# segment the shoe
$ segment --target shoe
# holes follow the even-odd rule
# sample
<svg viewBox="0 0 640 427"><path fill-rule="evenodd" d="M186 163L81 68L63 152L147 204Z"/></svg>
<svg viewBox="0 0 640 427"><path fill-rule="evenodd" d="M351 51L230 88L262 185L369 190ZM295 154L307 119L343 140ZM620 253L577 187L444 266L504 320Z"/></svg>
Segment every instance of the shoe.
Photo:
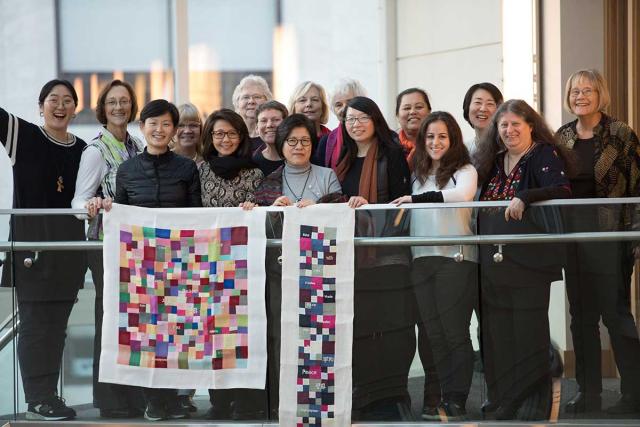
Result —
<svg viewBox="0 0 640 427"><path fill-rule="evenodd" d="M516 414L518 408L513 405L506 405L500 406L495 410L495 420L512 420L516 418Z"/></svg>
<svg viewBox="0 0 640 427"><path fill-rule="evenodd" d="M173 400L167 404L166 410L167 418L172 419L183 419L190 418L190 414L189 409L182 406L179 400Z"/></svg>
<svg viewBox="0 0 640 427"><path fill-rule="evenodd" d="M440 421L441 419L439 411L439 408L436 406L424 406L423 409L421 416L422 419L428 421Z"/></svg>
<svg viewBox="0 0 640 427"><path fill-rule="evenodd" d="M623 394L616 404L606 410L607 413L611 415L620 415L635 414L640 412L640 398L635 395L627 393L628 394Z"/></svg>
<svg viewBox="0 0 640 427"><path fill-rule="evenodd" d="M588 412L595 412L601 410L601 396L598 394L589 394L581 392L578 392L574 397L565 404L565 412L574 414Z"/></svg>
<svg viewBox="0 0 640 427"><path fill-rule="evenodd" d="M483 414L487 415L496 412L499 406L498 404L494 402L487 399L488 400L485 400L481 406L481 410Z"/></svg>
<svg viewBox="0 0 640 427"><path fill-rule="evenodd" d="M231 420L231 413L230 408L222 409L216 408L215 406L211 406L207 411L205 415L205 419L212 420Z"/></svg>
<svg viewBox="0 0 640 427"><path fill-rule="evenodd" d="M197 412L197 408L194 403L192 397L188 395L179 395L178 398L179 405L190 412Z"/></svg>
<svg viewBox="0 0 640 427"><path fill-rule="evenodd" d="M118 408L116 409L99 409L99 413L101 418L123 419L128 418L136 418L142 415L143 412L137 409L133 408Z"/></svg>
<svg viewBox="0 0 640 427"><path fill-rule="evenodd" d="M76 413L73 409L66 406L64 399L55 395L38 402L28 404L28 408L26 414L26 419L31 420L57 421L71 419L76 417Z"/></svg>
<svg viewBox="0 0 640 427"><path fill-rule="evenodd" d="M441 421L445 422L452 421L459 421L466 420L466 411L465 407L454 402L446 402L442 401L440 408L442 413L443 411L445 416L441 417ZM443 418L446 417L446 419Z"/></svg>
<svg viewBox="0 0 640 427"><path fill-rule="evenodd" d="M144 418L150 421L156 421L167 420L168 416L167 412L163 404L158 402L150 401L147 405L144 414Z"/></svg>

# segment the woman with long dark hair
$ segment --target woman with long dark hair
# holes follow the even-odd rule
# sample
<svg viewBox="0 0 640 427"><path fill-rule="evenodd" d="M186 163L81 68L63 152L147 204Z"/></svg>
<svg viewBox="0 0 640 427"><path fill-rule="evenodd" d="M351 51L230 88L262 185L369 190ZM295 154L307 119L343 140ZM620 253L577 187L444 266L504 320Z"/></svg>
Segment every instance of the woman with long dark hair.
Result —
<svg viewBox="0 0 640 427"><path fill-rule="evenodd" d="M562 278L564 259L560 250L551 250L547 245L506 245L502 250L503 261L497 264L493 259L495 248L485 245L480 246L481 280L481 334L486 379L491 401L484 409L495 408L497 419L543 419L549 417L551 377L549 358L550 339L548 313L551 282ZM482 184L481 201L510 200L507 209L485 208L480 210L478 220L479 234L525 234L550 232L544 227L547 211L539 207L527 209L532 202L571 197L564 155L543 118L522 100L509 100L500 106L493 117L491 124L475 153L474 161Z"/></svg>
<svg viewBox="0 0 640 427"><path fill-rule="evenodd" d="M466 403L472 379L474 358L469 332L471 316L477 301L477 246L463 246L463 260L457 259L459 248L450 246L429 246L424 247L413 247L412 281L417 300L421 327L427 331L428 343L419 335L418 346L431 346L427 351L432 352L442 393L442 400L438 405L446 414L448 420L463 419L466 414ZM435 112L426 117L419 130L416 141L412 182L412 195L407 195L392 201L398 205L405 203L431 203L472 201L477 188L477 174L462 139L462 133L455 119L448 112ZM476 234L469 208L429 209L412 209L411 236L455 235L459 236ZM431 412L423 411L423 419L440 420L439 410Z"/></svg>
<svg viewBox="0 0 640 427"><path fill-rule="evenodd" d="M409 254L406 248L387 247L383 248L358 248L354 285L353 410L353 420L381 420L410 419L410 400L407 388L408 372L415 350L415 330L414 300L409 278ZM372 203L387 203L410 192L410 172L400 145L394 142L392 132L375 102L365 97L356 97L348 101L343 132L343 148L336 171L345 195L349 197L348 205L355 208ZM356 214L357 234L361 236L392 236L409 232L402 226L407 223L394 211L363 211Z"/></svg>
<svg viewBox="0 0 640 427"><path fill-rule="evenodd" d="M500 90L494 84L487 82L483 82L472 85L466 92L463 102L463 117L475 131L475 137L466 143L467 147L471 154L474 153L485 132L490 126L492 116L503 102L503 96Z"/></svg>

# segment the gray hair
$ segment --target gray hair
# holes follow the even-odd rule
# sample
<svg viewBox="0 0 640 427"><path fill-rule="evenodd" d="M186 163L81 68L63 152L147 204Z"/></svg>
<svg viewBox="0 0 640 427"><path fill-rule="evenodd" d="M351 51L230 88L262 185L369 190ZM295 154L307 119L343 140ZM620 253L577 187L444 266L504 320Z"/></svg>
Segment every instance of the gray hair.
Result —
<svg viewBox="0 0 640 427"><path fill-rule="evenodd" d="M266 80L262 77L257 75L252 74L244 77L241 80L234 90L232 97L233 109L237 111L239 106L240 94L245 87L252 85L258 86L263 93L267 101L273 100L273 96L271 91Z"/></svg>
<svg viewBox="0 0 640 427"><path fill-rule="evenodd" d="M358 96L367 96L367 92L366 90L359 81L351 78L341 78L338 82L334 87L330 97L330 103L333 104L334 100L338 95L342 95L350 93L353 97Z"/></svg>

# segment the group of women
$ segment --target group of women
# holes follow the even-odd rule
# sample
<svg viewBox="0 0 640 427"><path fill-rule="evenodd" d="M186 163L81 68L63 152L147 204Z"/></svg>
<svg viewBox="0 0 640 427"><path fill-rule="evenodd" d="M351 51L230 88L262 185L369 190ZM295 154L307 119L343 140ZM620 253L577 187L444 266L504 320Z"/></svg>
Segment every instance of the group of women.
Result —
<svg viewBox="0 0 640 427"><path fill-rule="evenodd" d="M640 190L640 149L637 136L627 125L604 114L610 100L605 81L596 70L582 70L571 76L566 85L566 108L578 117L553 134L541 116L522 100L504 100L498 88L488 82L471 86L463 101L463 115L475 131L475 139L464 143L459 125L450 113L432 110L429 97L423 89L411 88L398 94L396 108L400 132L391 130L379 108L356 80L341 80L328 104L323 86L307 81L297 87L287 107L273 98L265 80L258 76L245 76L233 93L233 110L224 108L210 114L204 122L193 104L176 106L164 100L152 100L140 111L139 124L145 143L126 132L138 109L135 93L129 83L115 79L101 90L95 114L104 127L88 145L67 131L78 101L72 84L58 79L44 85L39 100L44 126L30 124L0 109L0 138L14 166L16 208L86 207L90 220L89 239L102 239L100 209L109 209L112 202L147 207L215 207L298 206L343 202L354 208L375 204L441 203L471 201L509 201L508 208L455 209L449 208L358 210L355 234L361 236L520 234L566 230L621 229L634 226L633 206L599 210L582 215L528 207L534 202L558 198L637 196ZM634 250L628 245L575 243L558 248L545 245L507 245L502 251L503 262L494 262L494 248L487 246L360 247L355 250L352 419L359 421L412 419L408 383L409 369L417 347L426 374L422 419L464 419L473 373L474 356L468 329L474 309L481 320L481 344L488 398L481 410L497 419L542 419L548 415L551 398L550 347L548 312L550 283L562 277L563 267L569 296L579 393L565 405L568 412L599 411L601 394L599 318L607 325L621 377L622 399L608 411L622 414L640 411L640 343L629 308L629 288ZM96 287L96 338L94 348L94 404L106 418L144 417L151 420L187 418L194 409L191 390L149 389L98 382L103 283L100 257L44 252L30 268L23 260L32 254L16 251L14 266L2 283L16 283L21 318L18 353L30 419L61 420L76 416L56 391L66 326L88 260ZM210 391L209 419L258 419L277 416L280 325L281 270L278 249L267 253L268 362L267 391L238 389ZM83 240L83 224L72 217L15 218L11 236L16 240ZM276 238L281 231L282 214L270 213L266 233ZM325 127L330 109L341 123L333 131ZM38 354L49 353L44 364Z"/></svg>

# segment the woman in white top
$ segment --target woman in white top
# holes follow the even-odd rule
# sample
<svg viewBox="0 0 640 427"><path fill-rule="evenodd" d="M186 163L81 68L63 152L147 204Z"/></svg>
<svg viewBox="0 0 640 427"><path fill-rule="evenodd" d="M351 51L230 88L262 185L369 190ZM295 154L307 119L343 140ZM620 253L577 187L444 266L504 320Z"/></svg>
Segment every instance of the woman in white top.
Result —
<svg viewBox="0 0 640 427"><path fill-rule="evenodd" d="M426 329L442 391L442 401L440 405L449 420L463 418L466 413L465 408L473 373L473 351L469 333L471 315L477 299L477 247L465 246L462 252L465 259L457 263L455 255L460 248L451 246L412 247L413 260L412 279L419 309L420 319ZM414 160L412 194L398 198L392 203L431 203L472 201L476 191L477 175L475 168L471 165L468 151L463 142L460 128L451 114L444 112L433 112L423 121L418 134ZM412 209L411 236L449 235L457 236L474 234L470 208L456 208L440 209Z"/></svg>

